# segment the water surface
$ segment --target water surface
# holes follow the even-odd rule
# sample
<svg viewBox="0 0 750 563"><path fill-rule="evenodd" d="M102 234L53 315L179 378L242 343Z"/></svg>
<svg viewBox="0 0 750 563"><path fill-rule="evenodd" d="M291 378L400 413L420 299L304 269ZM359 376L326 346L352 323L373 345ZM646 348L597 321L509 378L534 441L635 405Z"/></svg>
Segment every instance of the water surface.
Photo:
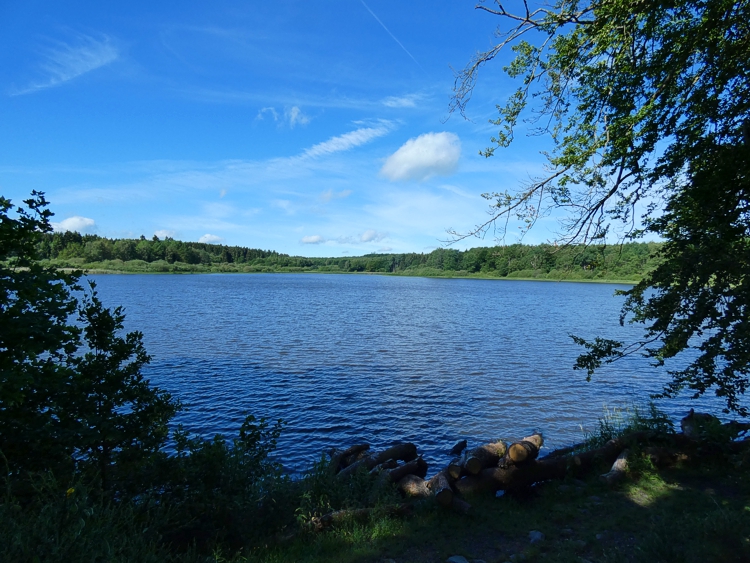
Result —
<svg viewBox="0 0 750 563"><path fill-rule="evenodd" d="M629 358L601 370L590 384L572 365L580 351L568 334L591 338L596 335L623 340L639 336L637 328L617 323L622 298L612 296L618 285L602 284L318 274L209 274L205 275L93 275L106 306L125 305L128 330L140 329L153 360L145 372L152 382L167 389L191 407L178 418L189 429L208 438L216 433L235 434L246 412L287 422L278 447L285 464L291 471L302 471L327 448L367 441L377 448L401 440L414 441L431 464L445 464L450 446L462 437L475 444L499 438L519 438L533 431L542 431L550 448L582 440L582 427L591 429L606 407L626 407L660 389L664 376L656 375L643 358ZM678 419L693 405L685 399L660 404Z"/></svg>

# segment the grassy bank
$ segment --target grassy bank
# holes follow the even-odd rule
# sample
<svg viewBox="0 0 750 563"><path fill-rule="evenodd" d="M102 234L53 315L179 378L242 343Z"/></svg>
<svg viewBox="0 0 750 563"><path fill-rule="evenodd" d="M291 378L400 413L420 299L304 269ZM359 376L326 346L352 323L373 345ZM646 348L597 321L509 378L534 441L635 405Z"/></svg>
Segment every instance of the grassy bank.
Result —
<svg viewBox="0 0 750 563"><path fill-rule="evenodd" d="M79 269L88 274L178 274L205 273L303 273L383 275L413 277L508 280L527 281L572 281L579 282L635 284L641 279L639 275L620 276L601 271L557 270L546 272L539 270L521 270L502 275L496 271L490 272L469 272L465 270L443 270L427 267L415 268L393 272L381 271L370 272L341 270L336 267L314 266L301 267L267 266L257 266L227 263L219 264L188 264L180 262L168 263L164 261L148 262L137 260L129 261L113 260L98 262L86 262L80 259L72 260L47 260L42 263L65 270Z"/></svg>

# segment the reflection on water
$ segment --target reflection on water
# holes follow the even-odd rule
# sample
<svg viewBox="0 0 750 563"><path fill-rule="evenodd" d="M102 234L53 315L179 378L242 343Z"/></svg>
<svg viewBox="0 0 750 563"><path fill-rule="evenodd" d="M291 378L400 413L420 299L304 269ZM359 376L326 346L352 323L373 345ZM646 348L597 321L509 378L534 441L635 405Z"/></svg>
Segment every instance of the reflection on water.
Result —
<svg viewBox="0 0 750 563"><path fill-rule="evenodd" d="M429 463L445 464L451 445L463 437L474 443L495 439L520 437L536 429L544 432L549 448L569 444L582 439L581 427L593 427L604 406L627 406L660 389L664 375L656 375L643 358L629 358L602 370L590 384L583 373L571 370L579 350L567 335L600 336L626 340L639 335L633 326L620 327L617 321L622 298L612 296L617 285L311 274L214 275L120 275L94 276L105 305L125 305L128 330L140 329L153 360L145 374L191 407L177 419L189 429L204 436L236 432L245 412L287 422L279 444L285 465L301 471L326 448L366 441L377 447L405 439L416 443ZM687 399L661 405L678 418L689 409Z"/></svg>

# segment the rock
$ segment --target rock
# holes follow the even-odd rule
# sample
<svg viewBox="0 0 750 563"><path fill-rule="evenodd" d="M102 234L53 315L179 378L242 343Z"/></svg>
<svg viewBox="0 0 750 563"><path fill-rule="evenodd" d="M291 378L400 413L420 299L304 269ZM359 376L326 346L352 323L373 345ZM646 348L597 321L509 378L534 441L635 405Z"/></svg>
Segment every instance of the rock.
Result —
<svg viewBox="0 0 750 563"><path fill-rule="evenodd" d="M534 530L530 532L529 533L529 539L532 544L535 543L539 542L544 540L544 535L543 533L539 531Z"/></svg>
<svg viewBox="0 0 750 563"><path fill-rule="evenodd" d="M464 557L459 555L455 555L450 557L446 560L446 563L469 563L467 559Z"/></svg>

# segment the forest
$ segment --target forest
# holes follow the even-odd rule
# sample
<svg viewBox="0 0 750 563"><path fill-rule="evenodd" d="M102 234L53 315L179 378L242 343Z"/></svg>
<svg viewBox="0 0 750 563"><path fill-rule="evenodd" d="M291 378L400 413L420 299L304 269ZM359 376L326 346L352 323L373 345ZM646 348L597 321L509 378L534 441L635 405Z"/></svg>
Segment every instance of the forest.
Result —
<svg viewBox="0 0 750 563"><path fill-rule="evenodd" d="M38 242L38 255L44 261L57 266L112 271L137 272L339 272L382 273L427 276L453 276L569 280L609 280L638 281L658 263L655 254L661 245L653 242L616 245L581 245L559 246L547 244L534 245L514 244L505 246L479 247L463 251L451 248L438 248L429 253L371 254L355 257L310 258L251 248L181 241L168 238L112 239L72 232L45 234Z"/></svg>

